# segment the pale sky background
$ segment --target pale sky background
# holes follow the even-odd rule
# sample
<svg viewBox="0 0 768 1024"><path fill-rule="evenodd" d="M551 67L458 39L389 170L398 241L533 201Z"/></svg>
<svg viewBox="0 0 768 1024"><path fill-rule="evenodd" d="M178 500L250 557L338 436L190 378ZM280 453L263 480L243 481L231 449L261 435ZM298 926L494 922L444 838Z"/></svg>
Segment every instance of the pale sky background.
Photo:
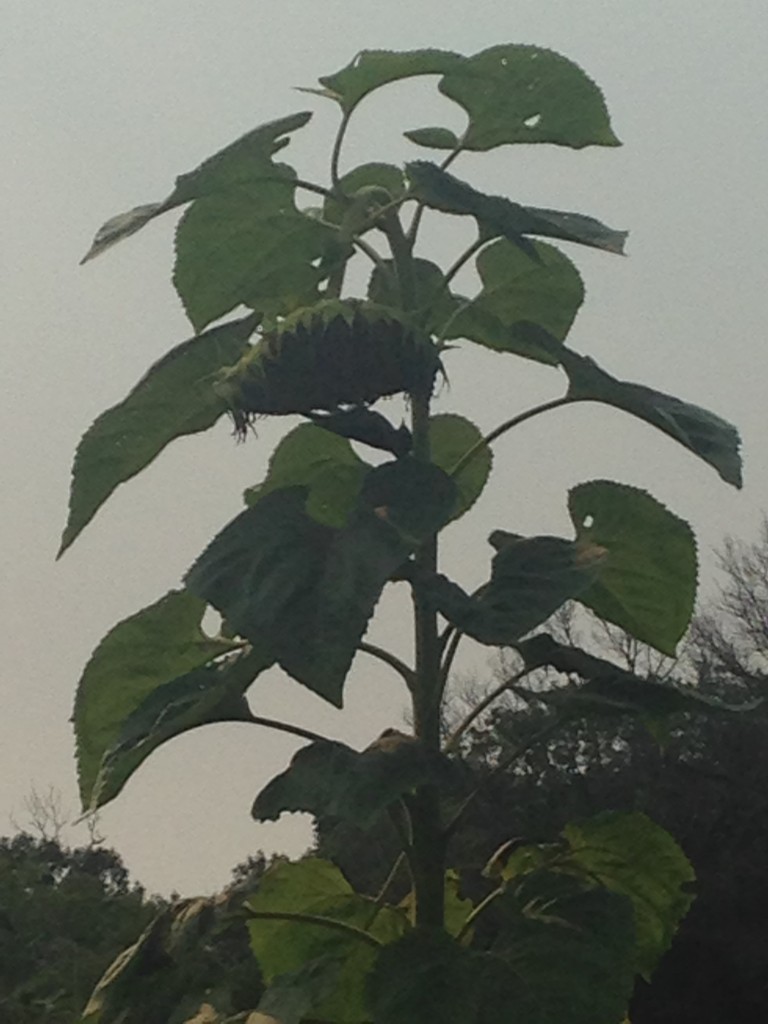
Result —
<svg viewBox="0 0 768 1024"><path fill-rule="evenodd" d="M703 591L714 586L712 550L726 533L751 538L768 503L765 397L768 207L766 203L768 11L763 0L594 0L394 4L368 0L132 0L68 0L64 3L0 0L0 106L4 157L0 165L0 238L3 528L1 537L3 650L0 741L0 835L33 786L57 786L74 817L77 805L70 713L77 679L92 649L112 625L172 589L211 536L240 510L241 489L260 480L275 438L297 421L269 420L247 444L236 447L225 421L208 434L176 442L138 479L122 486L59 564L53 561L66 513L71 459L80 435L102 410L120 400L157 357L192 333L170 283L174 215L167 216L86 267L77 266L99 224L118 211L166 197L176 176L259 123L303 108L317 113L284 154L305 176L326 182L327 150L338 118L333 104L291 91L341 67L361 48L443 47L470 54L503 41L552 47L579 63L603 87L622 149L561 150L554 147L508 147L457 161L455 174L526 203L584 212L631 231L627 260L569 246L587 284L587 299L569 341L617 376L647 384L710 408L741 427L746 485L740 494L673 441L621 413L590 404L535 420L497 444L496 471L475 513L447 532L444 566L469 588L485 577L490 551L484 540L492 528L570 536L565 493L577 482L606 477L645 488L693 524L701 542ZM293 740L243 724L194 731L155 753L101 817L101 830L151 891L208 892L225 885L233 864L260 848L298 853L309 843L309 826L299 817L259 826L248 816L252 798L297 748ZM361 747L401 717L405 698L399 678L361 655L348 686L347 708L339 713L275 671L258 680L250 695L256 712L291 719ZM487 430L524 407L563 393L560 372L469 346L450 357L451 389L442 393L436 411L459 410ZM462 111L437 93L435 78L389 86L360 106L344 163L430 156L399 137L400 130L439 123L460 128ZM374 638L406 654L408 626L394 588L381 605ZM433 237L432 258L451 260L470 226L457 219ZM490 652L468 643L462 666L483 673Z"/></svg>

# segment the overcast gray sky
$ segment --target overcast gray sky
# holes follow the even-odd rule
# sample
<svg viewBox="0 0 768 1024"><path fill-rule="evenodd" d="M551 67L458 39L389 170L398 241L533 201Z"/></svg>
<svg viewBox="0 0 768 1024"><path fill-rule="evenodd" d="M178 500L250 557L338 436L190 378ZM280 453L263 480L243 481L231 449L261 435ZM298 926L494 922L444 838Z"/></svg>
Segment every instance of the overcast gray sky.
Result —
<svg viewBox="0 0 768 1024"><path fill-rule="evenodd" d="M768 208L766 204L768 15L764 0L597 0L388 4L375 0L222 0L68 0L64 5L0 0L0 96L3 154L0 170L3 531L1 536L3 649L0 740L0 834L10 813L21 819L29 787L57 786L73 813L77 807L71 726L68 722L76 681L93 647L113 624L171 589L208 540L240 507L241 490L260 480L273 442L287 425L278 421L259 428L259 438L236 447L224 422L208 435L176 442L140 477L120 489L59 564L53 562L66 512L71 457L80 435L102 410L120 400L154 359L192 333L170 283L174 217L164 218L90 265L77 267L97 227L113 213L166 196L175 177L258 123L309 107L318 112L285 154L307 176L326 181L326 153L337 116L333 105L290 90L344 66L361 48L444 47L469 54L499 42L536 43L572 57L603 87L622 148L575 152L547 147L509 147L458 161L455 173L522 202L582 211L631 232L627 259L572 249L588 292L569 342L612 372L704 405L738 424L744 439L745 489L739 494L673 442L619 413L596 407L566 409L532 422L498 444L494 476L474 515L449 530L445 565L468 587L481 581L488 563L487 533L493 528L568 534L566 491L579 481L607 477L645 488L693 524L701 540L704 590L713 585L711 550L727 532L750 538L768 504L765 401ZM248 726L211 726L175 741L153 756L101 817L101 828L137 877L153 890L192 893L220 888L234 863L259 848L300 852L310 839L306 822L295 818L260 827L248 817L252 797L296 749L293 741ZM404 697L399 678L360 658L348 687L347 708L339 713L274 671L258 681L251 693L253 707L363 746L389 724L400 724ZM563 393L560 373L469 347L450 357L451 388L440 395L439 410L459 410L487 429L525 406ZM462 114L426 79L387 88L360 107L347 151L347 163L425 157L400 137L399 130L437 123L460 127ZM384 599L374 636L401 651L408 629L394 591ZM432 235L432 258L448 258L463 236L460 222ZM483 671L489 652L468 644L464 667Z"/></svg>

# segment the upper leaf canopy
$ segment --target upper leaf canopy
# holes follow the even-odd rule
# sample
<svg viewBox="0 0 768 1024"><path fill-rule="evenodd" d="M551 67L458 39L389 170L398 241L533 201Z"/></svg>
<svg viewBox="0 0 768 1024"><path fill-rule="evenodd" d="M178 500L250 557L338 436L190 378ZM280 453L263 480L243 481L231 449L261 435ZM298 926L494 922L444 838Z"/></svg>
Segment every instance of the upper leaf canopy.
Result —
<svg viewBox="0 0 768 1024"><path fill-rule="evenodd" d="M423 49L419 50L399 52L380 50L363 50L344 68L334 74L323 76L319 80L327 95L338 102L347 114L369 93L386 84L405 78L424 75L443 74L464 60L458 53L436 49Z"/></svg>

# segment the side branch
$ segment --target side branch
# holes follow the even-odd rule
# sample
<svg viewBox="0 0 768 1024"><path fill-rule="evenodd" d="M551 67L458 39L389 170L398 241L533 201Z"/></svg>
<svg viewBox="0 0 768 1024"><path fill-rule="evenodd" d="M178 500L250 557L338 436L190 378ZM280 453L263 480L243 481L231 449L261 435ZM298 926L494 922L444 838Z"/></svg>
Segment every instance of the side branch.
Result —
<svg viewBox="0 0 768 1024"><path fill-rule="evenodd" d="M531 670L523 668L510 678L506 680L484 697L467 715L452 733L444 745L443 752L448 753L455 749L461 736L465 733L476 719L500 696L509 691L514 689L515 685Z"/></svg>
<svg viewBox="0 0 768 1024"><path fill-rule="evenodd" d="M416 677L415 672L411 669L395 655L385 649L373 644L366 642L361 642L357 649L374 657L391 667L403 678L410 691L413 689Z"/></svg>
<svg viewBox="0 0 768 1024"><path fill-rule="evenodd" d="M244 720L250 723L269 728L315 742L320 742L327 743L336 742L322 735L307 729L284 722L251 714ZM243 719L233 719L239 721Z"/></svg>

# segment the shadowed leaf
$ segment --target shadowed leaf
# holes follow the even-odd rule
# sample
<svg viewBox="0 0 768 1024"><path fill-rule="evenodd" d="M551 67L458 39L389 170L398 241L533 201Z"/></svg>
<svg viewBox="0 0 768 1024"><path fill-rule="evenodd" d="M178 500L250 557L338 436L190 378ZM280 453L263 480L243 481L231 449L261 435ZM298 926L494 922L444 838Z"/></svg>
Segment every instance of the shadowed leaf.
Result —
<svg viewBox="0 0 768 1024"><path fill-rule="evenodd" d="M593 360L565 349L561 352L561 362L570 379L569 396L577 399L603 402L630 413L651 424L673 438L716 469L722 479L738 488L742 486L741 459L739 454L740 440L738 431L729 423L709 411L653 389L616 379L597 366Z"/></svg>
<svg viewBox="0 0 768 1024"><path fill-rule="evenodd" d="M462 300L451 293L445 285L443 272L437 265L425 259L415 258L413 262L413 285L415 298L413 318L429 333L439 335L447 322L451 319L458 309ZM386 260L376 266L369 281L368 296L372 301L386 305L395 306L399 304L399 288L392 261Z"/></svg>
<svg viewBox="0 0 768 1024"><path fill-rule="evenodd" d="M579 485L569 492L569 511L579 540L603 547L609 552L597 579L577 599L602 618L617 625L638 639L673 657L693 613L697 581L697 561L695 540L688 524L670 512L647 492L610 481L594 481Z"/></svg>
<svg viewBox="0 0 768 1024"><path fill-rule="evenodd" d="M223 368L238 360L249 349L248 340L260 318L255 314L210 330L179 345L154 364L124 400L101 415L83 436L75 455L68 522L63 534L59 556L70 545L117 486L137 474L156 457L169 442L176 438L208 429L226 410L226 403L213 387L215 376Z"/></svg>
<svg viewBox="0 0 768 1024"><path fill-rule="evenodd" d="M437 49L424 49L411 51L362 50L349 65L337 72L319 79L320 83L331 97L337 101L345 112L349 112L367 95L374 90L391 82L414 76L442 74L458 64L464 59L458 54Z"/></svg>
<svg viewBox="0 0 768 1024"><path fill-rule="evenodd" d="M452 477L458 489L457 506L452 518L457 519L470 509L481 495L491 472L493 456L490 446L482 444L483 437L480 431L472 422L457 414L440 414L430 419L430 444L432 461ZM453 472L467 453L477 445L481 446L461 467L457 473Z"/></svg>

